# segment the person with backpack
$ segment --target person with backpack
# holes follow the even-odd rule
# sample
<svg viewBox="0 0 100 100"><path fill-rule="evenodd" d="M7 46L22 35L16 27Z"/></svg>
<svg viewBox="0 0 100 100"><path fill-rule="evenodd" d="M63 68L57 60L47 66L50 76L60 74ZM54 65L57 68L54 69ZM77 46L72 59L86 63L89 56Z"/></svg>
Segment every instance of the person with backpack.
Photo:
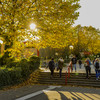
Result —
<svg viewBox="0 0 100 100"><path fill-rule="evenodd" d="M79 59L78 64L79 62L79 67L81 70L82 63L81 59Z"/></svg>
<svg viewBox="0 0 100 100"><path fill-rule="evenodd" d="M76 66L77 60L76 56L73 56L72 60L71 58L72 66L75 67L75 73L76 71ZM73 71L73 68L72 69Z"/></svg>
<svg viewBox="0 0 100 100"><path fill-rule="evenodd" d="M100 74L100 69L99 71L100 66L99 59L97 58L94 63L96 75L96 79L97 81Z"/></svg>
<svg viewBox="0 0 100 100"><path fill-rule="evenodd" d="M51 74L50 78L52 78L54 73L55 65L54 58L52 58L50 62L49 61L47 68L48 66L51 72Z"/></svg>
<svg viewBox="0 0 100 100"><path fill-rule="evenodd" d="M61 57L58 62L58 66L60 78L61 78L62 74L63 64L64 66L64 61L62 57Z"/></svg>
<svg viewBox="0 0 100 100"><path fill-rule="evenodd" d="M85 66L86 74L86 78L89 79L89 75L91 75L91 69L90 64L91 66L91 62L88 57L85 61L84 66Z"/></svg>

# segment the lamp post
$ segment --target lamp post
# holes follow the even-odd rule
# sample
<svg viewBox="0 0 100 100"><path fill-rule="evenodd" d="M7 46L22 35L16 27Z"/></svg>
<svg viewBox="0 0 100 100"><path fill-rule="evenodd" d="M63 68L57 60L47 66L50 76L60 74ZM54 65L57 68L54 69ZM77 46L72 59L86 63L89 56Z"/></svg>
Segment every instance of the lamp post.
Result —
<svg viewBox="0 0 100 100"><path fill-rule="evenodd" d="M58 53L56 51L55 55L58 56Z"/></svg>
<svg viewBox="0 0 100 100"><path fill-rule="evenodd" d="M37 29L36 28L36 25L33 23L30 24L30 29L33 30Z"/></svg>
<svg viewBox="0 0 100 100"><path fill-rule="evenodd" d="M70 59L72 59L72 55L73 57L72 53L73 47L71 44L69 47L71 51ZM72 71L72 62L71 64L71 73Z"/></svg>
<svg viewBox="0 0 100 100"><path fill-rule="evenodd" d="M58 53L56 51L55 55L58 56Z"/></svg>
<svg viewBox="0 0 100 100"><path fill-rule="evenodd" d="M57 68L58 66L58 53L56 52L55 54L57 58L56 63L55 62Z"/></svg>
<svg viewBox="0 0 100 100"><path fill-rule="evenodd" d="M56 52L55 54L57 58L57 62L58 60L58 53Z"/></svg>
<svg viewBox="0 0 100 100"><path fill-rule="evenodd" d="M30 24L30 29L36 31L37 31L36 27L37 26L33 23ZM39 58L39 50L37 48L37 55Z"/></svg>
<svg viewBox="0 0 100 100"><path fill-rule="evenodd" d="M71 55L72 54L73 46L71 44L69 47L71 51Z"/></svg>
<svg viewBox="0 0 100 100"><path fill-rule="evenodd" d="M0 50L1 48L0 53L3 54L5 46L6 45L4 45L2 40L0 40L1 47Z"/></svg>

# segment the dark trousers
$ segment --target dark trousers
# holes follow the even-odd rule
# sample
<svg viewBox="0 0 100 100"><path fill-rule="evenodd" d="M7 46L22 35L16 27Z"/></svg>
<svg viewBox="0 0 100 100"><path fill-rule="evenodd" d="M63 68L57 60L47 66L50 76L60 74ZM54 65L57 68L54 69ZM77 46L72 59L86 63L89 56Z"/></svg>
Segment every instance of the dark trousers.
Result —
<svg viewBox="0 0 100 100"><path fill-rule="evenodd" d="M91 75L91 70L90 66L86 66L86 78L89 78L89 75Z"/></svg>
<svg viewBox="0 0 100 100"><path fill-rule="evenodd" d="M79 68L81 68L82 64L79 64Z"/></svg>
<svg viewBox="0 0 100 100"><path fill-rule="evenodd" d="M59 74L61 78L62 75L62 69L59 69Z"/></svg>
<svg viewBox="0 0 100 100"><path fill-rule="evenodd" d="M50 70L51 72L51 76L53 76L54 72L54 70Z"/></svg>
<svg viewBox="0 0 100 100"><path fill-rule="evenodd" d="M96 74L96 78L98 78L100 75L100 70L96 69L95 70Z"/></svg>

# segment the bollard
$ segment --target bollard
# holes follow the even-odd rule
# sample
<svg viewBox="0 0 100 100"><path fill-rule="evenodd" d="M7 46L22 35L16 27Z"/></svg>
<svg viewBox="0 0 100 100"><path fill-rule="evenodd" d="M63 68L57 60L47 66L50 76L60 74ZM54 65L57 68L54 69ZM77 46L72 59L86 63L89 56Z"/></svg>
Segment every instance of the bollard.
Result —
<svg viewBox="0 0 100 100"><path fill-rule="evenodd" d="M72 62L71 64L71 73L72 71Z"/></svg>
<svg viewBox="0 0 100 100"><path fill-rule="evenodd" d="M65 85L67 85L67 72L66 70L65 79Z"/></svg>
<svg viewBox="0 0 100 100"><path fill-rule="evenodd" d="M70 76L70 67L68 65L68 79Z"/></svg>

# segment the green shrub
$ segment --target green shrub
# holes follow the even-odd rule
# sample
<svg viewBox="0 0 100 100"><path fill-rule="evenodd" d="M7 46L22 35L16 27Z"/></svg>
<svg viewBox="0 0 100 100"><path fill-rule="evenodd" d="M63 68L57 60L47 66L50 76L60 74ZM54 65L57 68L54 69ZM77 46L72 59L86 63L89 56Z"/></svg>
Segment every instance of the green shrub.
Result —
<svg viewBox="0 0 100 100"><path fill-rule="evenodd" d="M6 65L14 61L16 59L14 58L10 58L12 57L8 56L8 53L5 53L0 59L0 66Z"/></svg>
<svg viewBox="0 0 100 100"><path fill-rule="evenodd" d="M5 70L1 70L0 73L0 87L4 86L9 85L11 84L11 80L10 76L8 72L8 69L3 69Z"/></svg>
<svg viewBox="0 0 100 100"><path fill-rule="evenodd" d="M40 62L40 58L36 56L31 56L29 59L29 61L38 62Z"/></svg>
<svg viewBox="0 0 100 100"><path fill-rule="evenodd" d="M7 64L7 68L9 68L16 67L16 66L18 62L11 62Z"/></svg>
<svg viewBox="0 0 100 100"><path fill-rule="evenodd" d="M0 87L11 85L17 84L18 83L22 81L21 70L20 69L16 69L8 70L7 68L3 70L0 70Z"/></svg>
<svg viewBox="0 0 100 100"><path fill-rule="evenodd" d="M27 62L27 59L22 59L22 60L18 62L14 62L13 59L11 62L7 63L7 67L5 67L5 66L1 68L0 73L0 87L11 85L13 85L21 82L28 78L31 73L35 70L38 69L38 68L40 64L40 58L39 57L35 57L34 56L30 57L30 58Z"/></svg>
<svg viewBox="0 0 100 100"><path fill-rule="evenodd" d="M28 61L26 59L22 59L21 61L17 63L17 67L20 67L21 69L21 73L22 77L26 79L29 75L30 73Z"/></svg>
<svg viewBox="0 0 100 100"><path fill-rule="evenodd" d="M36 69L38 69L40 65L40 58L36 56L33 56L29 58L29 62L28 62L30 65L30 70L33 71Z"/></svg>
<svg viewBox="0 0 100 100"><path fill-rule="evenodd" d="M12 86L13 85L17 83L19 83L23 81L21 73L21 69L19 67L18 69L14 69L10 71L9 72L10 77L12 81L11 82Z"/></svg>

